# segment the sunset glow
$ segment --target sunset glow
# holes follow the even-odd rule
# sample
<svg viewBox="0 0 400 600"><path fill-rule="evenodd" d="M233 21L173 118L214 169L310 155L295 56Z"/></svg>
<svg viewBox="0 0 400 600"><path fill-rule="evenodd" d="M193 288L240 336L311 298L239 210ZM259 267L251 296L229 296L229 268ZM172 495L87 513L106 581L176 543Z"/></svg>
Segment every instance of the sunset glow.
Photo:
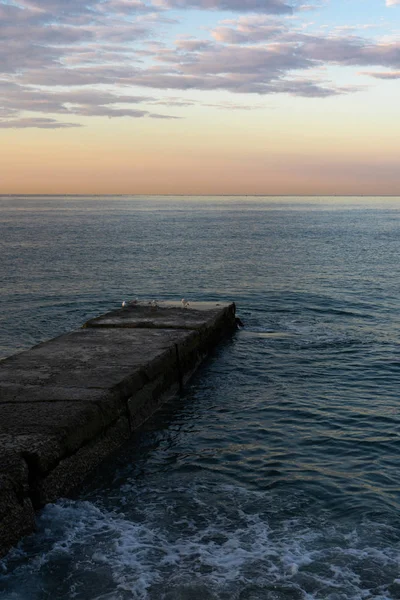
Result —
<svg viewBox="0 0 400 600"><path fill-rule="evenodd" d="M399 39L400 1L391 0L320 1L312 5L282 0L93 0L0 0L1 41L0 108L0 193L47 194L60 193L127 194L400 194L400 43Z"/></svg>

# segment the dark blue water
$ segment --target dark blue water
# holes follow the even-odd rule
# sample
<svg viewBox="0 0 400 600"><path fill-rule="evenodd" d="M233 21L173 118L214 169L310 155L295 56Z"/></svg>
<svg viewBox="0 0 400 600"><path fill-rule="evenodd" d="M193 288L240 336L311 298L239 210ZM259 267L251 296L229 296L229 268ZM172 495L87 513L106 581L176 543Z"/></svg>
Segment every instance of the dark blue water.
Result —
<svg viewBox="0 0 400 600"><path fill-rule="evenodd" d="M166 404L121 451L90 477L77 497L47 506L38 517L38 533L26 539L0 563L0 599L157 600L289 600L400 599L400 316L400 198L359 198L4 198L0 199L2 289L0 293L1 352L3 356L80 325L85 320L132 298L235 300L246 327L224 343L190 383L183 396Z"/></svg>

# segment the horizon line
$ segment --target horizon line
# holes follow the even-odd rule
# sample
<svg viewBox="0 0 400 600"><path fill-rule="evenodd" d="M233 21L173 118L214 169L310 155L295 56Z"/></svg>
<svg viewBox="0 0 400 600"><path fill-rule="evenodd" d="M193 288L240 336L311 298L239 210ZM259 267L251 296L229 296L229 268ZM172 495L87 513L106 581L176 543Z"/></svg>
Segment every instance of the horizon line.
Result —
<svg viewBox="0 0 400 600"><path fill-rule="evenodd" d="M352 198L356 197L365 198L381 197L390 198L400 198L400 193L396 194L319 194L242 194L217 194L209 193L205 194L195 193L170 193L166 194L144 193L125 193L121 194L115 193L102 194L92 193L8 193L0 193L0 197L18 197L22 196L29 197L114 197L149 196L164 197L251 197L298 197L305 198L309 197L316 198L314 197L330 198L334 197L343 198Z"/></svg>

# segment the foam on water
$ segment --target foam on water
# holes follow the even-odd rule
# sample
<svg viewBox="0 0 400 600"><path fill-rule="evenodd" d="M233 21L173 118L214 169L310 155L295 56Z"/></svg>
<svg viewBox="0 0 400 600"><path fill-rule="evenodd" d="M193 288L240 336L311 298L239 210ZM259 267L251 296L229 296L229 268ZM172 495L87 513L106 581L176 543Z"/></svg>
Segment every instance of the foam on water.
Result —
<svg viewBox="0 0 400 600"><path fill-rule="evenodd" d="M161 489L139 487L134 481L123 484L114 511L87 501L61 501L44 509L40 517L38 539L42 551L39 555L31 551L29 539L2 562L3 572L0 595L1 600L57 598L89 598L93 600L162 599L168 600L204 598L240 600L262 598L343 600L348 599L394 599L399 597L400 538L391 523L361 521L350 530L347 524L333 522L327 510L323 519L313 516L306 496L297 493L280 495L253 491L236 486L193 483L180 487L166 485ZM215 503L210 507L211 486ZM282 519L282 511L288 516Z"/></svg>

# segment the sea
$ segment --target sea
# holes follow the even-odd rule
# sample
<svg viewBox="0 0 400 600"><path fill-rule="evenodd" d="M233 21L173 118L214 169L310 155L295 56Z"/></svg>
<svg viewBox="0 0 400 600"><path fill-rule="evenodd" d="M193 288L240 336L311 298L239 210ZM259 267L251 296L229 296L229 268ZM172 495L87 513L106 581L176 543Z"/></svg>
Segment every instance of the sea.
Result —
<svg viewBox="0 0 400 600"><path fill-rule="evenodd" d="M234 301L244 327L220 344L182 392L154 414L119 451L105 461L72 496L46 506L37 516L37 532L25 538L0 561L0 600L399 600L400 594L400 197L356 197L0 196L0 357L5 357L77 327L91 317L119 307L123 301L156 299Z"/></svg>

